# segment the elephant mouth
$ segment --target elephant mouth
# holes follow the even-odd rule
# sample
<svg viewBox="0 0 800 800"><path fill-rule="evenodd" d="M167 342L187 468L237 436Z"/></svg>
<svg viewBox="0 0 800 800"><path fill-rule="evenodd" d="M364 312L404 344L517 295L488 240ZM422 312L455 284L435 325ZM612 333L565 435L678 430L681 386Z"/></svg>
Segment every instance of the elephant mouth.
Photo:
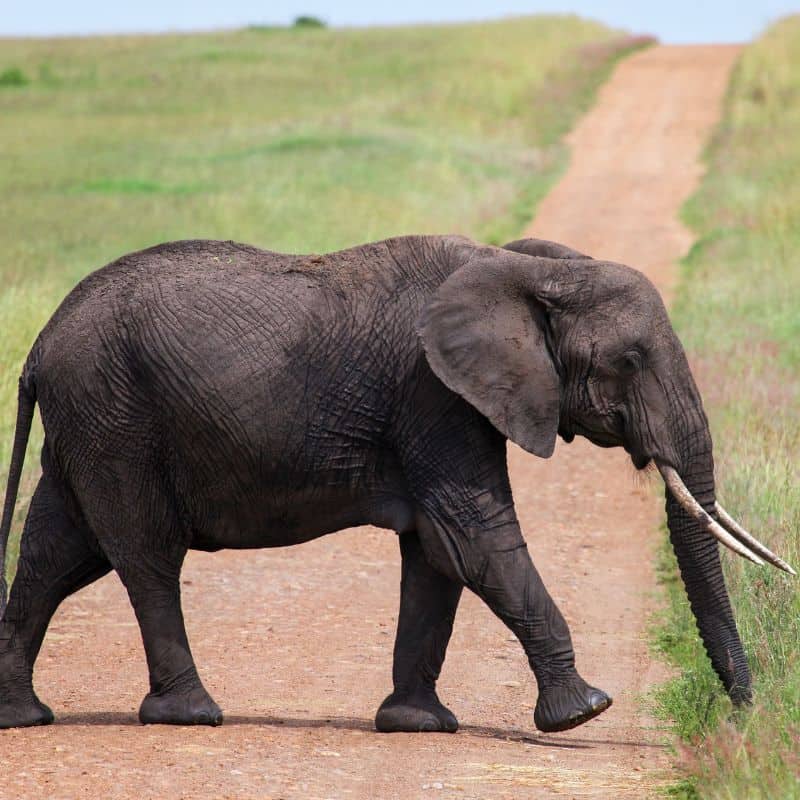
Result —
<svg viewBox="0 0 800 800"><path fill-rule="evenodd" d="M633 464L637 471L641 471L647 468L653 461L653 457L645 452L636 449L627 444L623 446L625 450L630 456Z"/></svg>
<svg viewBox="0 0 800 800"><path fill-rule="evenodd" d="M640 471L648 467L655 457L641 449L637 444L624 441L622 436L612 432L591 427L571 420L570 423L562 425L558 432L567 444L574 439L575 435L579 435L590 440L595 445L606 448L621 447L629 454L635 468Z"/></svg>
<svg viewBox="0 0 800 800"><path fill-rule="evenodd" d="M578 422L572 421L569 426L565 426L565 430L569 437L565 436L563 432L559 431L566 441L572 441L575 435L578 435L588 439L595 445L608 448L621 446L623 443L620 437L614 433L604 429L592 427Z"/></svg>

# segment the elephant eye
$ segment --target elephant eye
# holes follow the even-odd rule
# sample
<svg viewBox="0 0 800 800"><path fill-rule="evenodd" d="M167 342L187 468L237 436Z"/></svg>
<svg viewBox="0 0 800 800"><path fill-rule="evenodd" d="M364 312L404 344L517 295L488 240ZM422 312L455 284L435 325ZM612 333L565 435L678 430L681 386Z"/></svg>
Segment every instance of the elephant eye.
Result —
<svg viewBox="0 0 800 800"><path fill-rule="evenodd" d="M632 377L640 371L642 364L642 359L640 354L636 351L631 351L624 354L619 360L617 367L620 374L625 377Z"/></svg>

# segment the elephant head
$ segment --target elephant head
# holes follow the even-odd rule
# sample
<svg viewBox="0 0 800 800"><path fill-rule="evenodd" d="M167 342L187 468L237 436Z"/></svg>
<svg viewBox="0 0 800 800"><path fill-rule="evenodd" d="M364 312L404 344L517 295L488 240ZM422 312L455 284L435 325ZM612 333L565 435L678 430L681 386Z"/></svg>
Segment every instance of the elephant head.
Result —
<svg viewBox="0 0 800 800"><path fill-rule="evenodd" d="M483 247L441 285L422 312L419 327L428 362L441 381L483 413L503 435L542 458L552 455L557 434L569 443L578 434L603 447L622 446L640 471L653 461L665 480L668 526L691 607L711 662L734 703L750 701L751 680L745 654L734 620L721 568L717 541L759 564L763 559L794 575L790 567L742 529L716 502L712 441L702 402L683 349L672 328L659 293L644 275L626 266L595 260L554 243L523 239L500 249Z"/></svg>

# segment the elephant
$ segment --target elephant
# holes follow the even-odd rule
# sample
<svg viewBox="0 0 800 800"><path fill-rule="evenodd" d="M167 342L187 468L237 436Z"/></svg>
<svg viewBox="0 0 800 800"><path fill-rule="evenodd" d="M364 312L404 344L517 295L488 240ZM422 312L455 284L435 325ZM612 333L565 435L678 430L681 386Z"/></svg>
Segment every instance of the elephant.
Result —
<svg viewBox="0 0 800 800"><path fill-rule="evenodd" d="M711 437L698 388L658 292L643 274L627 266L592 258L560 244L527 238L495 248L458 236L402 236L325 255L286 255L228 241L182 240L129 254L89 275L65 298L32 346L19 379L17 420L0 534L3 564L30 428L37 402L45 432L41 474L24 523L17 572L10 591L0 585L0 728L50 723L54 716L33 691L32 671L50 619L63 599L114 569L126 589L141 631L151 684L138 712L141 723L219 725L223 714L198 677L182 617L179 578L186 551L291 546L350 526L373 525L394 531L399 537L402 576L391 690L374 717L378 731L456 731L458 719L438 698L436 687L463 587L475 592L518 638L539 686L533 721L542 732L566 731L606 711L613 699L578 674L569 629L531 560L515 511L506 463L507 439L542 459L552 455L557 435L569 443L578 434L603 447L623 446L638 471L653 463L664 477L668 526L685 588L711 663L735 704L751 701L751 677L723 579L718 540L751 560L793 571L725 513L716 501Z"/></svg>

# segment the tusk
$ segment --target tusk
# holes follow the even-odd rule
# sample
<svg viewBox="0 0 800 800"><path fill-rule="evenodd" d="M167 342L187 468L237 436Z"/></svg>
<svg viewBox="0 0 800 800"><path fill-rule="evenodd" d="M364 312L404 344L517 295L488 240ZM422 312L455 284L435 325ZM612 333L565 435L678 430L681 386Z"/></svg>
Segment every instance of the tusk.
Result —
<svg viewBox="0 0 800 800"><path fill-rule="evenodd" d="M758 565L763 565L764 561L712 519L688 490L676 470L670 467L658 464L658 468L669 490L684 509L694 518L705 526L709 533L721 543L739 555Z"/></svg>
<svg viewBox="0 0 800 800"><path fill-rule="evenodd" d="M729 515L719 503L715 503L715 508L721 524L726 529L741 542L774 566L792 575L797 575L795 571L789 564L773 553L759 541L745 530L736 520Z"/></svg>

